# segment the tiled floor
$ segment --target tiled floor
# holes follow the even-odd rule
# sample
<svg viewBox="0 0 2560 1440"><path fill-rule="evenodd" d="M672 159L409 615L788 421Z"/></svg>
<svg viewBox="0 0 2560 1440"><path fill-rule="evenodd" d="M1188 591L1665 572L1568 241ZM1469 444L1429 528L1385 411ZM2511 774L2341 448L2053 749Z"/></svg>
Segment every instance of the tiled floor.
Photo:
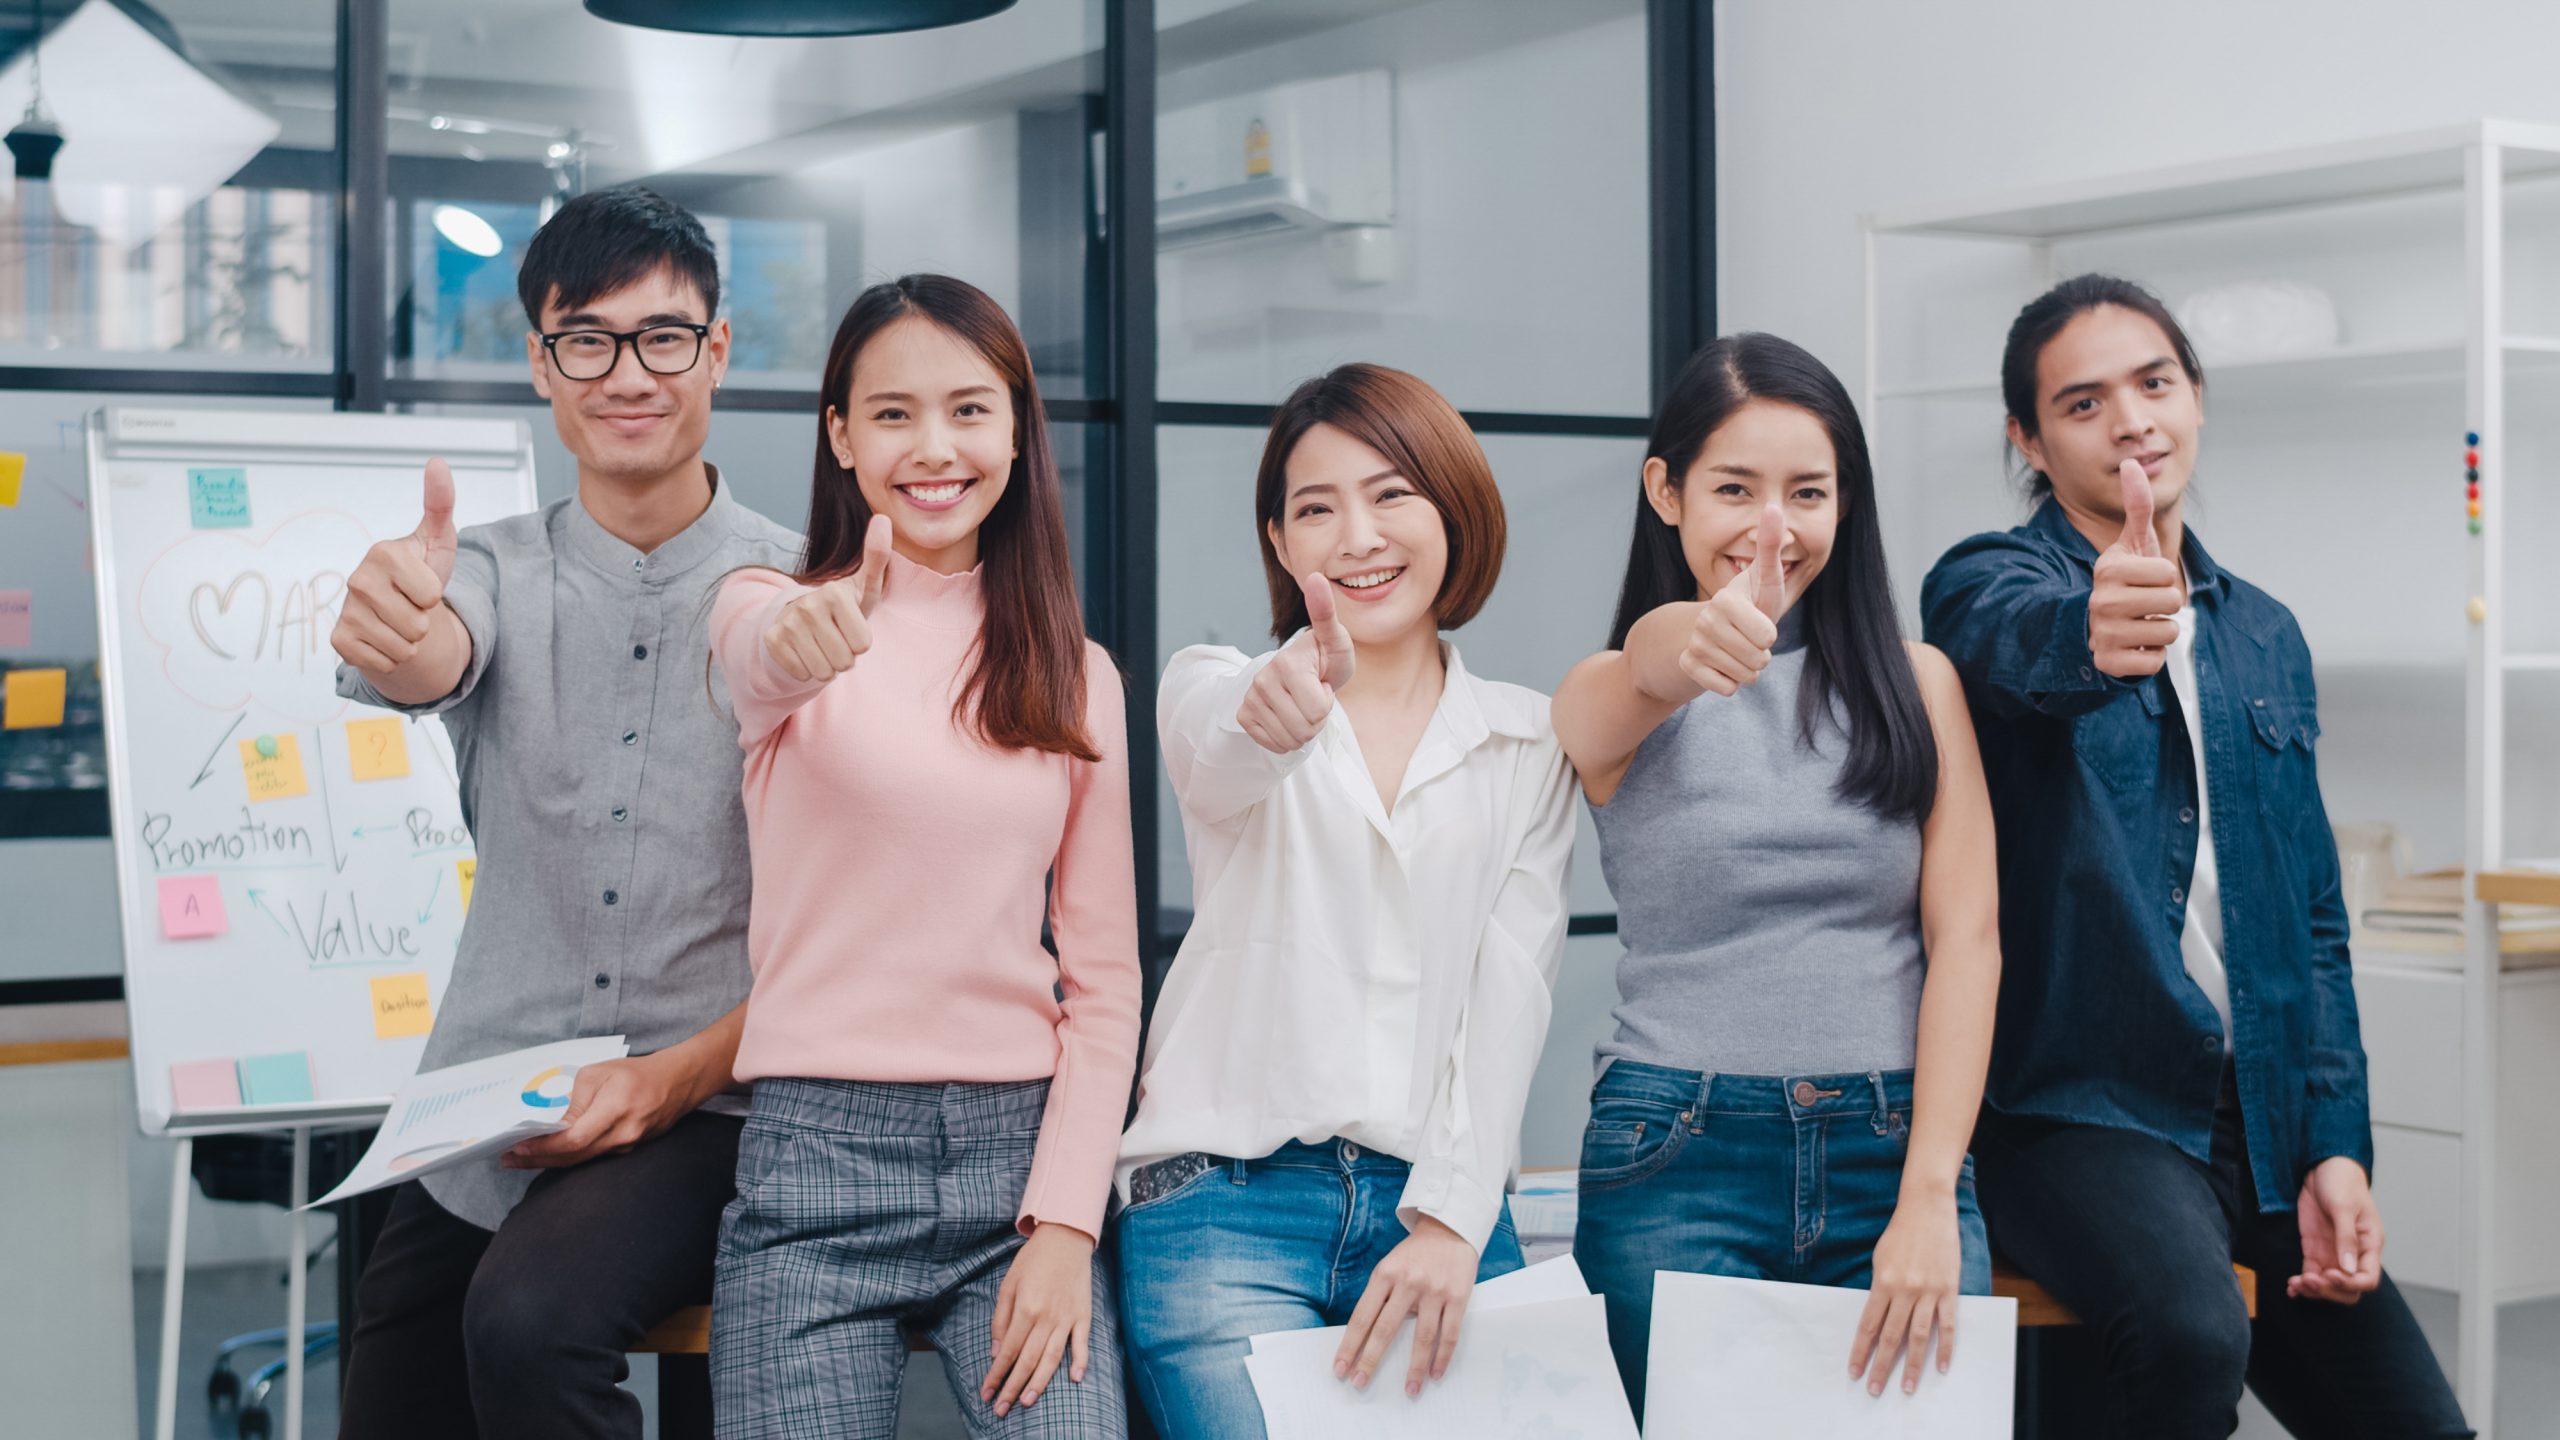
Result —
<svg viewBox="0 0 2560 1440"><path fill-rule="evenodd" d="M176 1434L182 1440L226 1440L237 1432L227 1419L217 1419L205 1401L213 1349L224 1336L281 1324L285 1301L281 1270L270 1265L197 1270L191 1274L186 1295ZM2500 1440L2560 1440L2560 1301L2506 1307L2502 1314ZM909 1370L901 1440L963 1440L965 1432L937 1361L921 1355ZM155 1271L135 1275L135 1303L144 1436L151 1431L159 1330L161 1275ZM336 1433L336 1366L324 1359L310 1366L305 1435L320 1440ZM2442 1292L2410 1290L2411 1303L2443 1362L2454 1362L2455 1300ZM311 1319L334 1318L335 1280L325 1261L312 1278ZM2252 1401L2246 1405L2238 1440L2279 1440L2283 1433ZM636 1356L631 1384L646 1409L654 1409L654 1361ZM282 1434L283 1407L280 1396L273 1405L274 1435ZM259 1363L279 1353L270 1348Z"/></svg>

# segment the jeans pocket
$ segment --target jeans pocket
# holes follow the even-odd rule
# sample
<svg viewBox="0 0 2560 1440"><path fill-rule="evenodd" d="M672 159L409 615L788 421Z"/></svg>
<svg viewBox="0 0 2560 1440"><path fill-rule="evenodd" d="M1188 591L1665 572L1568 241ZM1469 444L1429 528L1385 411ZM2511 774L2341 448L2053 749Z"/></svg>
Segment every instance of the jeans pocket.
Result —
<svg viewBox="0 0 2560 1440"><path fill-rule="evenodd" d="M1678 1152L1688 1133L1676 1110L1662 1104L1604 1097L1597 1099L1583 1139L1578 1187L1585 1190L1633 1183L1660 1171Z"/></svg>
<svg viewBox="0 0 2560 1440"><path fill-rule="evenodd" d="M1210 1177L1226 1174L1230 1168L1229 1161L1200 1155L1199 1159L1212 1161L1187 1176L1121 1209L1122 1216L1146 1213L1174 1200L1196 1192ZM1166 1164L1190 1161L1195 1157L1184 1156Z"/></svg>

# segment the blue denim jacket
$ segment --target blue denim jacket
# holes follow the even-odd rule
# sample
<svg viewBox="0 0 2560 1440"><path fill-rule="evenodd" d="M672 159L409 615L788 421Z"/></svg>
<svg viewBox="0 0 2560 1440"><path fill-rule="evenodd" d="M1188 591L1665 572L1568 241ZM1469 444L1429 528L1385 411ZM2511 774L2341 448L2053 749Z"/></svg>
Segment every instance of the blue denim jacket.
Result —
<svg viewBox="0 0 2560 1440"><path fill-rule="evenodd" d="M1997 823L2004 968L1986 1103L2001 1113L2133 1129L2206 1161L2224 1056L2218 1015L2184 970L2179 940L2197 843L2197 781L2179 705L2165 673L2132 682L2097 671L2087 641L2095 549L2050 499L2021 528L1967 538L1945 554L1923 583L1924 633L1960 670L1977 729ZM2218 568L2189 530L2182 554L2199 619L2195 658L2232 1015L2232 1058L2260 1209L2290 1210L2309 1167L2338 1155L2372 1166L2366 1070L2353 991L2339 866L2316 776L2318 724L2310 652L2290 611L2263 592Z"/></svg>

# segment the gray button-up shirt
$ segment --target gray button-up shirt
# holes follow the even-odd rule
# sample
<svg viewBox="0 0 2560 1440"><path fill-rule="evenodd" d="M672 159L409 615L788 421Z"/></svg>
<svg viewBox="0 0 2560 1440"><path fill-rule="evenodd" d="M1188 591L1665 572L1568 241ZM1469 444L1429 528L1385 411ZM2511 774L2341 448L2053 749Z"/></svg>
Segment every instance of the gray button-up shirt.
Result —
<svg viewBox="0 0 2560 1440"><path fill-rule="evenodd" d="M432 1069L565 1038L625 1034L635 1055L662 1049L700 1032L746 998L750 862L741 798L742 756L724 688L708 668L708 606L719 579L742 565L797 568L803 538L732 501L714 470L712 504L690 526L647 554L611 535L573 498L530 514L463 530L445 598L472 636L472 659L453 693L428 705L393 706L352 666L338 669L340 695L411 714L441 714L457 755L462 815L478 850L474 891L450 980L420 1065ZM473 1224L494 1230L521 1197L533 1174L484 1166L441 1172L423 1182L440 1205ZM744 1112L744 1096L722 1096L705 1108Z"/></svg>

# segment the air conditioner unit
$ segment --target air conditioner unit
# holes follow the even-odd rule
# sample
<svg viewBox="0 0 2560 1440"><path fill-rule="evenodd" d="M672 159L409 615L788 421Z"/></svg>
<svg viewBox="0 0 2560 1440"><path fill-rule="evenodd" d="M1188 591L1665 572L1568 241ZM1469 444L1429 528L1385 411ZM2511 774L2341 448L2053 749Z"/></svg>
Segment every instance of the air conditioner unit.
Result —
<svg viewBox="0 0 2560 1440"><path fill-rule="evenodd" d="M1157 122L1157 242L1168 248L1284 231L1325 231L1347 226L1385 226L1394 221L1393 84L1391 71L1372 70L1301 82L1165 112Z"/></svg>

